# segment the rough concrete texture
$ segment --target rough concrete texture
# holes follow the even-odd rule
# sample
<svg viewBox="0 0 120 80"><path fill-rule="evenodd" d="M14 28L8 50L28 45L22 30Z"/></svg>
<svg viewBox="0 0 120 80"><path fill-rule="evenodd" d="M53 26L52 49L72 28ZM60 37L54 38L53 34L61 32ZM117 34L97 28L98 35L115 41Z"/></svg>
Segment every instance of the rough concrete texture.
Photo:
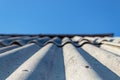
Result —
<svg viewBox="0 0 120 80"><path fill-rule="evenodd" d="M99 36L101 35L88 36L83 35L85 36L74 35L70 36L64 35L65 36L53 35L48 35L44 36L36 35L23 35L25 36L19 35L11 35L13 36L7 35L4 35L0 36L0 80L120 80L120 48L119 43L120 38L116 38L105 35Z"/></svg>

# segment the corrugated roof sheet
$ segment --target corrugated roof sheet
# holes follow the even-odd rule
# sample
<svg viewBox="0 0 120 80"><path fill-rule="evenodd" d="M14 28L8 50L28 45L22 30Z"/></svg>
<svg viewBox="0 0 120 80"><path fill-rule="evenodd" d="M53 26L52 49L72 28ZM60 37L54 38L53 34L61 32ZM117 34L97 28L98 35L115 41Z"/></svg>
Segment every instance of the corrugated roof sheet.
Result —
<svg viewBox="0 0 120 80"><path fill-rule="evenodd" d="M99 34L95 35L46 35L14 35L16 34L10 35L2 35L4 34L0 35L0 80L120 80L120 37L116 38L111 36L113 35L109 34L105 35L104 34L100 35Z"/></svg>

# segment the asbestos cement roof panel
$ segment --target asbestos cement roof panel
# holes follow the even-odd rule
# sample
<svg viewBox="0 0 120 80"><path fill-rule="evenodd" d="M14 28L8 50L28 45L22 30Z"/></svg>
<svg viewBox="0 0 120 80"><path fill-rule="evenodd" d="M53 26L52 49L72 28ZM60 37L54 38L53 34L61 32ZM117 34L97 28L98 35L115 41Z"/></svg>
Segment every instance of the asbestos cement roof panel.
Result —
<svg viewBox="0 0 120 80"><path fill-rule="evenodd" d="M105 34L99 35L100 34L94 35L44 35L14 35L16 34L8 35L0 35L0 80L120 80L120 42L119 36L118 38L114 38L114 37L108 34L103 35Z"/></svg>

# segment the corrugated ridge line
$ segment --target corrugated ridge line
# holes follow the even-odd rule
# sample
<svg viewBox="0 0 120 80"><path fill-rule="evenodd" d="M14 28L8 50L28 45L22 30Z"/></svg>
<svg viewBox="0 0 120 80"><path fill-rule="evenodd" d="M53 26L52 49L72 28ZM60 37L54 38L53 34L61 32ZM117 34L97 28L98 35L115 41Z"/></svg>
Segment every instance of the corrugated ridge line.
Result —
<svg viewBox="0 0 120 80"><path fill-rule="evenodd" d="M15 41L11 41L9 44L9 45L16 44L22 46L26 44L27 44L28 41L22 40L13 40Z"/></svg>
<svg viewBox="0 0 120 80"><path fill-rule="evenodd" d="M79 42L83 37L79 36L75 36L70 39L75 42Z"/></svg>
<svg viewBox="0 0 120 80"><path fill-rule="evenodd" d="M0 43L4 48L4 46L8 46L14 44L16 44L22 46L28 43L28 41L39 38L37 37L31 37L25 36L27 37L11 37L7 39L3 39L1 40L0 38Z"/></svg>
<svg viewBox="0 0 120 80"><path fill-rule="evenodd" d="M75 41L75 39L73 40L72 38L66 37L62 38L62 41L61 38L57 37L49 38L49 39L44 41L44 37L42 38L34 37L30 39L23 39L25 38L21 39L23 38L19 39L15 40L17 39L13 40L15 39L11 40L7 39L9 40L3 40L0 42L3 47L6 46L13 45L11 44L16 44L22 46L26 44L33 43L35 43L41 46L44 46L48 44L49 43L53 43L59 47L61 47L68 43L71 43L77 47L80 47L83 43L84 45L84 42L78 45L78 42L82 41L82 40L86 38L81 38L81 36L78 37L80 37L79 41ZM87 38L86 40L88 40ZM42 42L42 40L43 40L43 41Z"/></svg>
<svg viewBox="0 0 120 80"><path fill-rule="evenodd" d="M84 58L89 64L95 72L99 75L102 80L120 80L120 77L118 76L113 72L105 66L102 64L88 53L85 51L80 47L81 48L77 48L80 53L83 58L84 56Z"/></svg>
<svg viewBox="0 0 120 80"><path fill-rule="evenodd" d="M118 78L118 80L119 80L119 79Z"/></svg>
<svg viewBox="0 0 120 80"><path fill-rule="evenodd" d="M26 80L26 79L33 80L35 78L35 75L38 75L37 79L38 78L38 80L41 78L39 76L38 73L36 73L36 70L41 70L41 69L39 69L40 66L47 66L45 65L46 64L44 61L41 60L37 60L37 61L42 61L42 63L45 63L45 64L41 64L38 66L38 68L34 68L35 72L34 71L31 71L31 69L29 68L30 65L32 65L33 67L36 67L33 65L34 62L30 62L34 60L30 60L31 57L24 63L15 72L13 72L13 74L12 74L13 78L10 79L9 77L8 80L15 79L15 80ZM58 69L58 66L61 66L58 64L58 66L54 67L56 65L56 63L59 63L56 60L52 60L52 61L56 61L56 63L54 63L54 62L50 63L51 61L50 60L48 60L48 58L45 58L45 60L47 60L48 64L54 64L54 66L52 66L50 68L52 68L52 70L51 69L47 69L51 71L45 71L45 72L42 72L42 74L47 74L47 73L45 73L45 72L51 72L47 75L48 77L44 79L43 77L42 80L56 80L57 79L57 80L66 80L66 79L69 80L68 78L65 79L65 78L63 78L63 77L65 77L65 75L63 75L63 73L66 73L63 71L58 74L57 74L53 72L57 72L58 73L59 71L56 71ZM76 63L76 60L79 60L80 59L80 61L82 61L80 62L81 66L83 67L83 69L79 67L79 68L72 68L71 70L73 70L74 73L75 69L77 69L78 72L79 72L79 69L84 71L82 73L84 72L85 73L85 75L83 75L84 78L88 78L90 80L90 78L86 77L87 74L89 75L89 71L88 72L86 71L86 74L84 70L84 67L87 70L87 69L92 69L93 66L91 68L90 65L86 64L87 60L85 60L83 59L81 60L81 59L83 55L81 55L81 58L78 59L78 58L75 60L75 62L76 64L75 65L77 65L78 63ZM115 79L115 80L119 80L119 78L109 71L107 71L107 74L104 74L104 75L107 75L107 76L104 77L103 76L100 76L100 77L102 80L107 80L108 79L108 80L114 80ZM78 57L78 55L77 54L84 54L83 51L80 50L80 52L78 52L78 50L75 47L73 47L73 45L71 43L72 47L71 48L74 48L73 50L73 53L76 53L77 56L76 57ZM53 49L50 48L46 48L50 50L53 50L53 51L56 50L55 52L55 55L57 52L56 51L58 51L58 54L61 54L62 52L61 51L59 52L57 48L59 47L53 48ZM75 75L75 77L72 77L72 75L68 77L72 77L73 79L77 80L77 76L75 75L76 73L72 74ZM40 52L39 55L41 55L44 54L43 52L41 53L41 50L38 51L37 53L34 53L37 54L38 52ZM95 78L95 77L92 80L98 80L99 77L97 77ZM80 78L78 78L78 80L85 80L80 77ZM62 67L62 69L60 69L60 71L63 70L64 67ZM18 75L16 77L18 77L15 79L15 77L13 76ZM55 74L57 75L59 75L59 79L58 76L56 77ZM49 58L50 59L51 58L50 55L48 56ZM70 43L63 46L69 45ZM73 61L73 59L70 59L71 61ZM91 75L93 75L94 73L91 73ZM29 76L24 76L24 74ZM31 76L34 76L32 79ZM65 52L63 54L67 54ZM44 53L48 55L48 53ZM48 46L49 44L44 47ZM46 50L43 50L43 51L46 51ZM64 55L64 57L67 57ZM37 56L39 58L40 56ZM36 57L33 58L36 59ZM64 59L64 61L67 61ZM84 63L87 65L84 65ZM42 68L45 68L45 67L42 67ZM72 51L70 51L72 53ZM58 56L60 58L60 56ZM83 64L81 62L83 62ZM28 66L27 68L26 66ZM65 71L67 70L65 69ZM109 74L108 76L107 74ZM42 75L44 77L44 75ZM78 76L80 76L79 74ZM111 75L110 77L109 75ZM90 76L92 78L92 76ZM69 49L72 50L72 49ZM56 69L53 69L56 68ZM63 49L64 50L64 48ZM69 54L71 54L69 53ZM67 59L69 59L67 58ZM64 63L62 62L62 63ZM27 63L29 63L27 64ZM62 65L64 65L62 64ZM72 65L70 64L70 65ZM101 66L99 65L99 66ZM106 70L104 69L106 71ZM33 73L35 73L33 74ZM19 74L21 74L19 75ZM62 74L60 75L60 74ZM47 76L45 75L45 76ZM62 77L62 76L64 76ZM52 43L51 43L52 44ZM67 48L68 49L68 48ZM55 56L54 56L55 57ZM74 56L75 57L75 56ZM43 57L44 58L44 57ZM53 58L52 58L53 59ZM37 64L37 63L36 63ZM39 63L38 63L39 64ZM68 64L68 63L67 63ZM22 66L22 67L21 67ZM20 68L21 67L21 68ZM47 67L48 68L48 67ZM43 70L43 69L42 69ZM45 69L46 70L46 69ZM71 71L72 72L72 71ZM97 74L97 73L96 73ZM82 74L81 75L82 75ZM11 75L10 76L11 76ZM53 76L54 75L54 76ZM67 77L67 76L66 76ZM22 77L22 78L21 78ZM17 79L18 78L18 79ZM25 78L25 79L24 79ZM62 79L61 79L62 78Z"/></svg>
<svg viewBox="0 0 120 80"><path fill-rule="evenodd" d="M105 44L113 46L120 47L120 44L118 43L111 42L103 41L102 40L101 44Z"/></svg>
<svg viewBox="0 0 120 80"><path fill-rule="evenodd" d="M113 53L119 56L120 56L120 44L119 43L111 42L112 39L116 40L114 38L110 37L99 38L89 37L85 37L85 39L88 39L91 43L95 44L99 44L99 47L103 49Z"/></svg>
<svg viewBox="0 0 120 80"><path fill-rule="evenodd" d="M34 39L28 42L27 44L31 43L35 43L42 47L47 43L45 42L47 42L52 38L48 37L44 37L40 38Z"/></svg>
<svg viewBox="0 0 120 80"><path fill-rule="evenodd" d="M22 46L29 43L30 41L37 40L39 38L37 37L24 37L24 38L13 40L9 43L9 45L13 44L17 44Z"/></svg>
<svg viewBox="0 0 120 80"><path fill-rule="evenodd" d="M28 43L30 40L37 39L37 37L31 37L25 36L27 37L11 37L7 39L0 40L0 44L4 47L4 46L8 46L14 44L16 44L22 46Z"/></svg>
<svg viewBox="0 0 120 80"><path fill-rule="evenodd" d="M39 51L37 50L41 48L37 45L32 43L33 44L30 44L17 48L14 49L3 53L1 54L0 55L0 64L1 62L0 67L0 80L5 80L6 78L7 77L18 67L26 60L31 56L37 51Z"/></svg>
<svg viewBox="0 0 120 80"><path fill-rule="evenodd" d="M11 45L9 46L8 46L0 48L0 54L7 51L20 47L19 45Z"/></svg>
<svg viewBox="0 0 120 80"><path fill-rule="evenodd" d="M62 46L62 42L61 38L57 37L55 37L51 39L44 44L45 45L50 44L48 43L52 43L56 45L57 46Z"/></svg>
<svg viewBox="0 0 120 80"><path fill-rule="evenodd" d="M93 57L88 55L90 54L88 53L86 53L83 49L82 51L81 47L76 47L70 43L69 43L65 45L64 45L63 49L64 53L64 57L65 65L66 69L65 67L66 73L66 79L69 80L73 79L74 80L74 79L77 80L77 79L80 80L84 80L85 77L86 78L87 78L89 79L85 79L85 80L91 79L94 80L98 80L99 78L103 80L119 80L120 78L113 72L105 66L103 65ZM99 77L91 76L90 75L89 72L86 71L86 73L84 69L86 68L86 70L88 69L92 69L96 72L95 73L91 73L91 75L97 74ZM71 49L70 46L68 46L66 47L66 51L64 51L64 47L67 45L71 45ZM79 68L81 72L82 71L80 75L78 74L79 72ZM74 54L76 54L76 56L72 56L72 57L70 56ZM77 63L78 60L82 61L79 63ZM78 57L80 54L81 58L79 59ZM88 74L90 78L86 77L86 74L87 76ZM68 52L68 54L66 57L65 54L67 54L66 52ZM76 66L78 65L80 65L77 69ZM83 68L83 69L79 67L82 66ZM79 75L77 76L76 76L77 74ZM86 42L85 44L87 44ZM72 51L73 49L73 53ZM87 61L87 65L86 63ZM70 70L68 70L67 69L69 69ZM82 75L83 73L84 75ZM66 61L67 60L69 61Z"/></svg>
<svg viewBox="0 0 120 80"><path fill-rule="evenodd" d="M20 40L16 40L10 41L4 40L0 42L3 47L6 46L12 45L15 44L21 46L26 45L24 44L34 43L38 44L40 46L44 46L50 43L54 43L56 46L61 47L68 43L72 43L74 45L78 47L80 47L80 45L78 45L78 41L76 44L76 42L71 40L70 38L66 37L61 40L61 38L57 37L55 37L53 38L46 39L42 38L30 39L26 41L27 40L22 39Z"/></svg>
<svg viewBox="0 0 120 80"><path fill-rule="evenodd" d="M23 37L9 37L11 38L4 39L0 39L0 44L4 46L2 47L12 45L10 44L12 41L19 40L23 39ZM20 45L20 43L17 44Z"/></svg>
<svg viewBox="0 0 120 80"><path fill-rule="evenodd" d="M98 76L100 75L97 75L97 74L87 62L83 57L84 56L80 55L80 53L73 45L69 43L69 44L64 45L63 49L64 53L64 60L65 64L66 76L66 80L101 80L103 79Z"/></svg>
<svg viewBox="0 0 120 80"><path fill-rule="evenodd" d="M59 51L58 47L51 43L47 45L42 48L36 53L22 64L18 69L9 76L6 80L13 80L11 79L18 80L35 80L33 79L38 80L65 80L64 69L63 63L65 62L60 62L62 63L61 65L57 65L55 64L56 62L54 63L55 56L57 53L62 54ZM59 68L60 68L60 70L56 70ZM54 70L55 68L55 72Z"/></svg>
<svg viewBox="0 0 120 80"><path fill-rule="evenodd" d="M120 65L120 57L117 56L111 53L97 47L93 45L89 44L85 44L82 46L82 50L83 49L87 52L92 56L98 60L99 61L106 66L120 77L120 67L119 69Z"/></svg>
<svg viewBox="0 0 120 80"><path fill-rule="evenodd" d="M113 53L117 55L118 56L120 56L120 47L113 46L104 44L101 44L100 47L101 48L105 50Z"/></svg>

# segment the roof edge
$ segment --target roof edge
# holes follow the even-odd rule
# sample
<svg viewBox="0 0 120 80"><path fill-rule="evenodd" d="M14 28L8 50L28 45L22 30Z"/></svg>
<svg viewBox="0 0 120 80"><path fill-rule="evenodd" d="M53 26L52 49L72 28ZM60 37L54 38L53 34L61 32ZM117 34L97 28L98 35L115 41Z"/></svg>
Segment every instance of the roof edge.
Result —
<svg viewBox="0 0 120 80"><path fill-rule="evenodd" d="M14 37L19 36L41 36L39 37L48 36L53 37L57 36L62 37L68 36L69 37L78 36L85 37L83 36L94 37L113 37L115 35L112 33L105 33L103 34L0 34L0 36L10 36Z"/></svg>

